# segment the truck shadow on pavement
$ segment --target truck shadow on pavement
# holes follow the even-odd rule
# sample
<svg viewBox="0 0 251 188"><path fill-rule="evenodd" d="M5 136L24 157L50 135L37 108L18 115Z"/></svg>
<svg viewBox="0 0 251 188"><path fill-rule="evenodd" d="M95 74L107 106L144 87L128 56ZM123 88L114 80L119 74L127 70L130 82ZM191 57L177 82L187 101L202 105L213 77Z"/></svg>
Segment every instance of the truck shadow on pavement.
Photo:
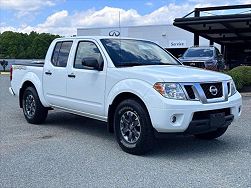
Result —
<svg viewBox="0 0 251 188"><path fill-rule="evenodd" d="M106 129L106 123L88 118L69 113L65 112L54 112L50 113L49 111L48 117L43 125L48 126L55 126L67 129L74 131L79 131L87 135L91 135L92 136L105 138L105 140L111 140L112 142L112 134L109 134Z"/></svg>
<svg viewBox="0 0 251 188"><path fill-rule="evenodd" d="M232 135L228 135L227 133L220 138L212 140L203 140L197 139L192 136L181 136L183 135L175 136L171 136L164 139L157 139L154 149L149 153L142 157L167 158L165 157L179 159L198 158L211 156L218 155L225 155L239 149L238 142L236 142ZM110 147L114 147L114 143L116 142L114 134L108 133L106 123L76 115L64 112L53 112L49 114L47 119L43 126L50 126L63 128L72 131L78 131L85 136L90 136L100 138L102 139L102 142L108 142L105 144L108 148ZM122 151L117 144L117 149Z"/></svg>

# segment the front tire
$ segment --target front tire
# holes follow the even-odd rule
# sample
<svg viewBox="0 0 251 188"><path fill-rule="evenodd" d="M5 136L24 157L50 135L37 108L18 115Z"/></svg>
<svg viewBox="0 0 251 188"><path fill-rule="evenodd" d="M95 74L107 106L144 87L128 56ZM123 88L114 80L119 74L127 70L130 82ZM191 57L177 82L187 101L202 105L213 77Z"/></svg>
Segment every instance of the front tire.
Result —
<svg viewBox="0 0 251 188"><path fill-rule="evenodd" d="M122 150L128 153L136 155L140 155L144 154L148 152L153 148L154 142L154 136L150 118L148 113L145 107L138 101L134 99L128 99L121 102L117 107L115 112L114 121L115 135L118 143Z"/></svg>
<svg viewBox="0 0 251 188"><path fill-rule="evenodd" d="M211 132L200 134L193 135L197 138L207 140L211 140L219 137L223 135L226 131L228 127L228 126L226 127L219 128L216 130Z"/></svg>
<svg viewBox="0 0 251 188"><path fill-rule="evenodd" d="M23 112L25 117L27 121L28 122L32 124L40 124L44 122L46 118L48 113L48 109L43 106L36 91L34 87L27 87L24 92L22 100L23 108Z"/></svg>

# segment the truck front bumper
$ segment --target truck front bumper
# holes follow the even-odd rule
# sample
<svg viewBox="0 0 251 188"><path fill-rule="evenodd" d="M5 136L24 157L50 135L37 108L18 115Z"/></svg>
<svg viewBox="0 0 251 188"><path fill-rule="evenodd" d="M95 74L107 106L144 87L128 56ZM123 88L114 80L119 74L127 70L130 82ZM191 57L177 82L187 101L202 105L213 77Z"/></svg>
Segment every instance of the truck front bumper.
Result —
<svg viewBox="0 0 251 188"><path fill-rule="evenodd" d="M212 119L210 116L216 116L219 114L211 114L209 113L209 118L194 120L191 121L188 127L185 131L186 134L196 134L208 132L215 130L219 128L226 127L230 125L234 119L234 115L230 114L231 115L225 115L221 116L221 118Z"/></svg>
<svg viewBox="0 0 251 188"><path fill-rule="evenodd" d="M182 133L193 134L205 132L208 132L212 130L216 130L217 128L226 126L230 125L232 121L236 120L240 117L241 113L241 107L242 103L241 96L237 91L234 95L228 98L228 101L213 103L203 104L199 101L171 100L172 99L161 98L161 102L159 97L150 96L149 105L150 106L148 109L152 124L156 131L160 133ZM157 108L156 103L159 103Z"/></svg>

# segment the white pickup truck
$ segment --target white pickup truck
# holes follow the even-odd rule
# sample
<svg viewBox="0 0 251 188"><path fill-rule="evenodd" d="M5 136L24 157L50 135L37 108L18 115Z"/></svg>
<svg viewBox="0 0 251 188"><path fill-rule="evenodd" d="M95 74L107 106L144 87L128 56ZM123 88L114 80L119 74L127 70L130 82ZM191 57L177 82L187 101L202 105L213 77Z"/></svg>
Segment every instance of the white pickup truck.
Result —
<svg viewBox="0 0 251 188"><path fill-rule="evenodd" d="M90 37L59 38L53 41L48 50L44 63L40 63L13 65L11 71L11 86L9 90L11 94L19 97L19 102L28 123L39 124L46 120L48 110L57 109L107 122L108 130L115 133L116 138L121 148L128 153L141 155L153 148L155 138L169 133L194 135L198 138L205 139L213 139L223 135L233 120L237 120L240 116L242 103L241 96L236 89L233 81L230 76L220 73L182 65L179 61L168 52L153 42L135 39L104 37Z"/></svg>

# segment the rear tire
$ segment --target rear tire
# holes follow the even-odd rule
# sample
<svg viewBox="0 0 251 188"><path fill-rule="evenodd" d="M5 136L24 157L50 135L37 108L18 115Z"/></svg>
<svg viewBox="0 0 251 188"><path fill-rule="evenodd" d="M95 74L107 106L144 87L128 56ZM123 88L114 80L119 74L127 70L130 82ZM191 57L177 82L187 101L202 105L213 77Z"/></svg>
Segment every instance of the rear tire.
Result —
<svg viewBox="0 0 251 188"><path fill-rule="evenodd" d="M115 112L114 121L115 135L118 143L122 150L128 153L136 155L140 155L144 154L148 152L153 148L154 142L154 136L150 118L148 113L144 106L138 101L134 99L128 99L121 102L117 107Z"/></svg>
<svg viewBox="0 0 251 188"><path fill-rule="evenodd" d="M46 118L48 113L48 109L43 106L36 91L34 87L27 87L24 92L22 100L23 108L23 112L25 117L27 121L28 122L32 124L40 124L44 122Z"/></svg>
<svg viewBox="0 0 251 188"><path fill-rule="evenodd" d="M195 136L195 137L200 139L209 140L217 138L223 135L226 131L228 127L227 125L227 127L219 128L216 130L211 132L200 134L193 135Z"/></svg>

